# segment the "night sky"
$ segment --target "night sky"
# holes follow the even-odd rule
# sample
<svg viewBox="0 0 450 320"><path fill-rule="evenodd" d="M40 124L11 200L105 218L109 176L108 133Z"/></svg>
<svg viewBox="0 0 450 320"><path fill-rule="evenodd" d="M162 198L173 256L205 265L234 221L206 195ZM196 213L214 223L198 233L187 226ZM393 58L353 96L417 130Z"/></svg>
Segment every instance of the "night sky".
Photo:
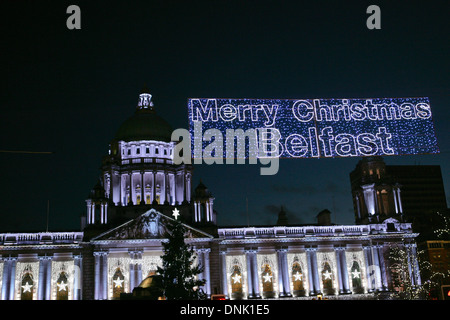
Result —
<svg viewBox="0 0 450 320"><path fill-rule="evenodd" d="M386 164L441 165L448 200L450 204L450 132L448 128L450 92L449 1L217 1L27 1L8 1L0 2L0 68L1 72L0 103L2 113L0 119L0 180L1 192L0 231L45 231L47 227L47 204L50 203L48 226L50 231L80 230L80 216L85 210L85 200L99 177L102 157L107 154L109 144L120 124L134 113L140 90L146 84L152 93L157 113L170 122L174 128L188 128L187 99L191 97L308 99L323 98L429 97L441 154L435 155L385 157ZM195 165L193 188L202 180L214 195L219 225L275 225L280 206L284 205L291 223L299 224L316 223L315 217L323 208L332 211L332 223L354 224L349 175L359 158L281 159L278 175L259 176L260 165ZM368 30L366 7L375 3L381 8L381 30ZM81 30L68 30L66 8L73 3L81 8ZM3 151L26 151L51 153L11 153Z"/></svg>

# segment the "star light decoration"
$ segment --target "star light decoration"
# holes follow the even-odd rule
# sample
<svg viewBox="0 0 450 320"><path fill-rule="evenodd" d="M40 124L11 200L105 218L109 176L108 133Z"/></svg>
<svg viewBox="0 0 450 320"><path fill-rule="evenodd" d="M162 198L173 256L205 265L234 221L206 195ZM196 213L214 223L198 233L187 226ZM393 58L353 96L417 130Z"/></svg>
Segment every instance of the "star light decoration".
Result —
<svg viewBox="0 0 450 320"><path fill-rule="evenodd" d="M174 215L175 220L177 220L179 215L180 215L179 211L176 207L172 212L173 217Z"/></svg>
<svg viewBox="0 0 450 320"><path fill-rule="evenodd" d="M242 282L241 281L241 276L239 274L235 274L232 278L234 282L234 284Z"/></svg>
<svg viewBox="0 0 450 320"><path fill-rule="evenodd" d="M360 272L356 270L352 272L352 275L354 279L356 278L360 278Z"/></svg>
<svg viewBox="0 0 450 320"><path fill-rule="evenodd" d="M31 292L31 287L34 285L30 285L27 281L24 286L20 286L23 288L23 293L27 292Z"/></svg>
<svg viewBox="0 0 450 320"><path fill-rule="evenodd" d="M264 282L271 282L272 280L272 275L270 275L267 273L262 277L264 278Z"/></svg>
<svg viewBox="0 0 450 320"><path fill-rule="evenodd" d="M330 273L327 269L327 271L323 273L324 279L324 280L331 279L331 277L332 273Z"/></svg>
<svg viewBox="0 0 450 320"><path fill-rule="evenodd" d="M293 276L294 276L294 281L301 281L302 279L302 274L297 271Z"/></svg>
<svg viewBox="0 0 450 320"><path fill-rule="evenodd" d="M116 288L120 288L121 287L123 282L125 281L123 280L118 277L117 279L113 280L114 283Z"/></svg>
<svg viewBox="0 0 450 320"><path fill-rule="evenodd" d="M61 283L57 283L58 291L66 291L67 289L68 284L66 282L65 284L63 280Z"/></svg>

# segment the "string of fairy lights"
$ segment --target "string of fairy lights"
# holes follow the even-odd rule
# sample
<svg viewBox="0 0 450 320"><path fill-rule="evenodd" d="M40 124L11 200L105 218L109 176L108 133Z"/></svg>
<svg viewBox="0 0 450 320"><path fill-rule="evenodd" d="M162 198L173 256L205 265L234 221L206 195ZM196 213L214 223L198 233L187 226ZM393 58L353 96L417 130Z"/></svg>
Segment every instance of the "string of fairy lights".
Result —
<svg viewBox="0 0 450 320"><path fill-rule="evenodd" d="M439 152L429 100L424 97L420 98L345 99L284 100L275 99L190 99L188 106L190 129L194 158L199 156L221 158L229 158L231 154L226 148L234 150L234 157L244 154L249 158L251 150L262 147L262 142L269 146L266 151L272 151L271 156L292 158L309 157L341 157L354 156L431 154ZM246 134L247 143L243 146L235 141L228 141L227 130L243 130ZM272 136L275 140L262 141L261 130L266 130L266 137ZM276 140L278 132L280 139Z"/></svg>

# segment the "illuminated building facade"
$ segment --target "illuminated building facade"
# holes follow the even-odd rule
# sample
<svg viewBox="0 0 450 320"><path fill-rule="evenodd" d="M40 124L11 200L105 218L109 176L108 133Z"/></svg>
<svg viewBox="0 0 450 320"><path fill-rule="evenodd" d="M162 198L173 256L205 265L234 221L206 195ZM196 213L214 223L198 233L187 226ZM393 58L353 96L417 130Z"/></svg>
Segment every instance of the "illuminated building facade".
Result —
<svg viewBox="0 0 450 320"><path fill-rule="evenodd" d="M157 114L148 90L140 94L135 114L122 124L111 143L108 155L103 159L101 177L86 201L86 215L82 221L83 229L79 232L13 233L0 234L0 284L2 300L34 299L39 300L90 300L119 299L122 293L129 293L148 276L154 274L161 263L165 226L175 219L183 219L188 231L186 241L193 246L197 254L196 262L204 268L200 278L207 280L203 288L207 295L223 294L229 299L275 298L308 299L319 294L338 299L372 299L375 292L387 292L393 288L393 277L388 253L390 244L408 247L411 260L411 281L418 285L421 281L416 258L415 234L411 229L411 225L391 216L385 219L352 225L331 225L325 211L321 213L321 223L303 226L289 226L282 210L277 226L255 227L217 227L217 213L214 209L214 196L203 183L192 189L192 167L188 165L174 165L173 160L174 143L170 139L172 128ZM376 197L366 197L364 202L368 208L375 206Z"/></svg>

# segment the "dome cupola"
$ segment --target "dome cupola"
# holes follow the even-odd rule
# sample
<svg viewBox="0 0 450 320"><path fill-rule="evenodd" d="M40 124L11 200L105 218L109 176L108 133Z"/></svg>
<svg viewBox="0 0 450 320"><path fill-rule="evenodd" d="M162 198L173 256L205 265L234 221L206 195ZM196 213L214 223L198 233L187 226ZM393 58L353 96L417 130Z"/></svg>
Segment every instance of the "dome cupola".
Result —
<svg viewBox="0 0 450 320"><path fill-rule="evenodd" d="M115 136L115 140L128 142L133 141L150 140L166 142L170 142L173 129L170 124L156 113L152 99L152 96L145 87L140 93L138 103L134 115L124 121L116 132Z"/></svg>

